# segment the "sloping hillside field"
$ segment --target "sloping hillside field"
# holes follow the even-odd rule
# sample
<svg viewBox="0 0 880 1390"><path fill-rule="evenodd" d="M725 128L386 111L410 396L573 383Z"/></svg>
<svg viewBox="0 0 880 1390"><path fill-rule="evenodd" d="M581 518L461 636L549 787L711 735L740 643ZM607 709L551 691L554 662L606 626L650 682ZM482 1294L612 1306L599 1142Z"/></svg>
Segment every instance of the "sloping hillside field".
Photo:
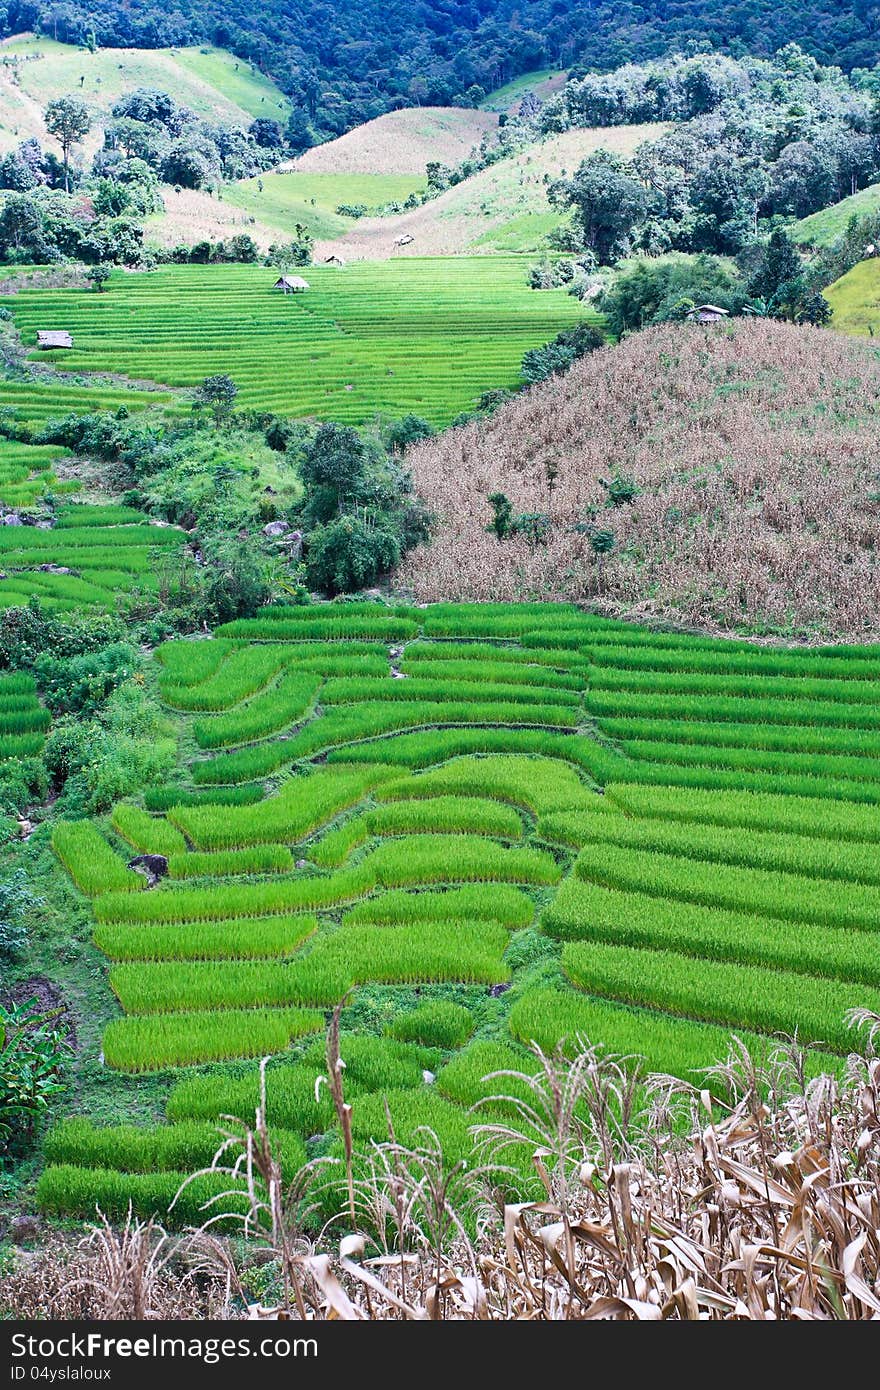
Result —
<svg viewBox="0 0 880 1390"><path fill-rule="evenodd" d="M34 346L39 328L62 327L73 333L74 349L60 354L65 370L118 373L175 387L194 386L210 373L229 373L238 385L240 406L360 423L383 411L398 416L414 410L436 424L446 424L490 387L519 384L522 353L554 336L560 329L583 318L583 306L563 290L533 291L527 286L527 261L516 257L472 258L311 267L304 272L311 289L289 296L272 289L277 272L257 265L164 266L149 274L115 273L105 294L76 289L24 290L7 301L27 345Z"/></svg>
<svg viewBox="0 0 880 1390"><path fill-rule="evenodd" d="M288 98L257 68L221 49L186 47L178 49L101 48L94 52L42 36L22 35L0 42L0 149L13 148L20 140L32 137L54 145L45 128L41 108L57 95L73 92L86 103L97 124L86 140L89 151L100 147L101 129L115 102L123 95L144 87L173 93L179 102L199 115L246 128L255 116L284 121L291 110Z"/></svg>
<svg viewBox="0 0 880 1390"><path fill-rule="evenodd" d="M811 1067L838 1069L851 1041L843 1016L852 1005L880 1010L880 714L880 648L781 649L652 631L587 615L568 605L437 605L423 609L350 603L267 609L261 618L232 622L207 641L170 641L158 649L162 698L194 753L180 784L149 792L144 803L119 804L107 820L58 824L53 845L75 884L88 898L121 1013L105 1030L106 1066L167 1082L166 1124L101 1128L82 1116L53 1130L39 1196L46 1211L83 1214L163 1211L186 1173L212 1155L219 1115L252 1115L258 1096L258 1057L268 1055L268 1117L290 1170L309 1152L338 1152L327 1090L316 1092L327 1012L344 997L342 1051L356 1139L386 1133L385 1096L400 1141L430 1124L451 1158L470 1154L468 1110L485 1074L516 1063L530 1039L550 1048L583 1034L617 1052L645 1054L650 1068L697 1081L726 1050L730 1028L760 1054L779 1030L816 1045ZM168 871L152 889L125 862L136 851L165 856ZM175 1206L171 1219L188 1222L213 1188L205 1177Z"/></svg>

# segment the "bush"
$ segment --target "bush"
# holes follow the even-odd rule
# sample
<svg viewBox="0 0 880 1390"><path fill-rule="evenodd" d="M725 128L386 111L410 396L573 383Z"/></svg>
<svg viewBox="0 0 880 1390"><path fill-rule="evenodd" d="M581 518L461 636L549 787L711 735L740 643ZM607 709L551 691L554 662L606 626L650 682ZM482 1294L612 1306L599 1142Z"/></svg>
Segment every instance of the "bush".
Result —
<svg viewBox="0 0 880 1390"><path fill-rule="evenodd" d="M394 567L402 556L401 536L387 523L373 524L357 515L347 515L316 529L309 534L306 567L308 582L312 587L330 594L352 592L376 583L380 576Z"/></svg>
<svg viewBox="0 0 880 1390"><path fill-rule="evenodd" d="M21 869L17 869L7 878L0 881L0 958L13 958L22 954L28 945L27 916L42 906L43 900L30 891L26 873ZM12 822L7 822L1 829L14 829Z"/></svg>
<svg viewBox="0 0 880 1390"><path fill-rule="evenodd" d="M561 331L555 339L539 348L531 349L524 354L522 361L522 374L526 381L531 384L545 380L551 376L567 371L576 360L604 346L605 339L598 329L587 323L581 323L570 329Z"/></svg>
<svg viewBox="0 0 880 1390"><path fill-rule="evenodd" d="M31 1138L37 1125L48 1113L54 1100L64 1088L63 1073L69 1048L66 1042L66 1026L56 1023L57 1011L40 1012L37 999L33 998L10 1008L0 1007L0 1155L12 1140L20 1147Z"/></svg>

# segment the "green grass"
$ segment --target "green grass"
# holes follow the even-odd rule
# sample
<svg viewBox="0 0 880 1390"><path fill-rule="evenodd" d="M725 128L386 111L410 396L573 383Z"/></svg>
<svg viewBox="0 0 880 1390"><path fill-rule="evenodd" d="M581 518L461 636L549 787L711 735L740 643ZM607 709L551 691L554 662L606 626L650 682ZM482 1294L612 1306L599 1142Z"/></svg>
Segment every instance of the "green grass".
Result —
<svg viewBox="0 0 880 1390"><path fill-rule="evenodd" d="M323 1040L316 1040L301 1062L269 1065L266 1072L267 1122L308 1136L329 1129L335 1118L328 1087L315 1088L316 1077L327 1073ZM340 1038L340 1052L345 1064L345 1088L348 1095L422 1086L422 1068L436 1064L436 1054L389 1039L343 1032ZM259 1097L259 1077L255 1068L242 1077L217 1074L182 1079L172 1091L167 1108L168 1118L176 1123L182 1120L216 1120L222 1115L245 1117L253 1113Z"/></svg>
<svg viewBox="0 0 880 1390"><path fill-rule="evenodd" d="M715 791L620 783L609 785L606 789L607 801L631 814L693 824L749 828L759 831L775 831L873 844L880 843L880 815L875 807L817 797L813 798L748 791Z"/></svg>
<svg viewBox="0 0 880 1390"><path fill-rule="evenodd" d="M62 821L56 824L52 833L52 846L73 880L83 893L91 897L106 892L128 894L145 887L145 878L128 869L125 860L116 854L91 821L68 822Z"/></svg>
<svg viewBox="0 0 880 1390"><path fill-rule="evenodd" d="M568 944L563 951L563 969L575 985L594 994L637 1005L647 1005L687 1017L760 1031L785 1033L845 1053L852 1049L853 1034L844 1021L847 1010L856 1006L880 1011L880 988L756 967L744 971L734 963L703 960L695 971L693 958L662 950L651 950L591 942Z"/></svg>
<svg viewBox="0 0 880 1390"><path fill-rule="evenodd" d="M511 886L498 884L488 885L477 884L441 891L426 891L412 892L393 890L370 899L345 912L344 923L352 925L367 923L390 924L400 923L405 924L428 920L497 920L511 929L525 927L533 920L534 906L530 898L522 891Z"/></svg>
<svg viewBox="0 0 880 1390"><path fill-rule="evenodd" d="M756 868L741 868L713 862L648 851L633 850L599 842L582 851L575 865L576 874L588 881L632 892L649 883L654 894L707 906L714 906L792 921L873 932L880 930L880 888L799 876L795 874Z"/></svg>
<svg viewBox="0 0 880 1390"><path fill-rule="evenodd" d="M323 1030L324 1013L346 995L346 1085L362 1136L384 1133L386 1094L403 1135L435 1119L450 1155L458 1153L486 1071L534 1064L497 1032L507 1017L513 1039L550 1046L579 1031L617 1051L646 1053L650 1066L694 1079L728 1050L731 1026L763 1056L778 1029L827 1046L807 1066L836 1066L852 1039L842 1023L846 1007L880 1005L875 933L880 931L880 753L874 709L880 689L880 649L869 645L804 651L650 631L547 604L395 606L361 602L270 607L208 641L168 641L158 651L159 684L190 758L194 746L235 749L191 762L192 781L113 808L112 827L135 847L165 844L171 876L150 892L135 892L97 826L76 821L67 859L94 893L95 942L113 963L109 980L125 1013L106 1030L105 1057L112 1070L153 1072L228 1061L236 1067L181 1080L168 1117L203 1125L221 1114L254 1111L257 1057L274 1056L270 1123L339 1152L332 1106L313 1087L324 1066L322 1037L290 1060L291 1041ZM13 676L0 685L0 735L38 710L34 687ZM140 529L115 512L88 523L72 513L57 535L85 548L87 532ZM83 1142L81 1162L96 1173L111 1165L111 1133ZM180 1137L130 1141L166 1145L160 1161L175 1172ZM389 679L390 644L404 644L405 681ZM561 965L578 988L545 988ZM492 986L511 981L510 997L479 1003ZM58 1171L79 1160L61 1145L52 1153ZM591 721L577 733L583 691ZM424 1086L422 1068L439 1073L436 1087Z"/></svg>
<svg viewBox="0 0 880 1390"><path fill-rule="evenodd" d="M168 862L168 876L172 879L207 878L292 872L294 866L291 853L287 845L266 844L242 849L201 852L184 852L170 856Z"/></svg>
<svg viewBox="0 0 880 1390"><path fill-rule="evenodd" d="M549 758L520 756L512 754L453 758L437 769L389 781L377 789L377 799L385 801L422 797L432 800L444 795L486 797L524 807L536 814L572 807L602 810L605 802L583 784L574 769Z"/></svg>
<svg viewBox="0 0 880 1390"><path fill-rule="evenodd" d="M461 1047L467 1041L474 1029L474 1019L467 1009L450 1001L426 1001L390 1024L389 1033L398 1040L442 1048L446 1050Z"/></svg>
<svg viewBox="0 0 880 1390"><path fill-rule="evenodd" d="M186 847L183 835L164 818L151 815L137 807L127 803L119 803L113 810L111 817L113 828L138 851L168 856L182 853Z"/></svg>
<svg viewBox="0 0 880 1390"><path fill-rule="evenodd" d="M36 1205L48 1216L65 1216L93 1222L98 1210L109 1220L123 1224L130 1213L145 1220L156 1217L163 1225L200 1226L213 1215L221 1213L247 1213L248 1203L244 1180L233 1183L227 1174L206 1174L188 1183L191 1173L185 1170L141 1174L121 1173L114 1169L83 1167L65 1164L48 1167L42 1174L36 1188ZM214 1229L231 1223L216 1222ZM241 1189L240 1195L231 1190L233 1186ZM240 1229L240 1222L236 1221L232 1229Z"/></svg>
<svg viewBox="0 0 880 1390"><path fill-rule="evenodd" d="M549 89L564 82L566 74L556 69L548 68L533 71L516 78L489 93L480 104L480 109L505 113L528 93L534 92L543 98Z"/></svg>
<svg viewBox="0 0 880 1390"><path fill-rule="evenodd" d="M161 682L161 691L164 701L176 710L193 712L226 710L260 691L281 670L287 655L284 647L254 646L231 649L212 673L202 680L177 683L168 678Z"/></svg>
<svg viewBox="0 0 880 1390"><path fill-rule="evenodd" d="M552 841L554 829L569 827L573 838L564 842L590 846L590 853L601 855L604 845L671 855L713 863L771 870L852 884L880 885L880 861L876 845L804 835L702 824L668 823L658 819L634 819L621 815L594 816L577 812L577 825L571 825L571 813L560 813L539 821L539 833Z"/></svg>
<svg viewBox="0 0 880 1390"><path fill-rule="evenodd" d="M320 686L320 679L288 671L283 674L278 681L244 705L234 708L227 714L195 721L193 732L199 747L207 749L249 742L285 729L304 716L312 704Z"/></svg>
<svg viewBox="0 0 880 1390"><path fill-rule="evenodd" d="M437 832L484 835L517 840L522 837L523 829L521 819L513 809L486 799L438 796L432 799L396 802L350 819L310 848L310 858L321 867L330 868L340 866L352 851L372 838L402 835L414 832Z"/></svg>
<svg viewBox="0 0 880 1390"><path fill-rule="evenodd" d="M562 290L536 294L526 286L527 261L504 257L464 257L448 260L406 258L384 262L354 262L342 270L319 265L308 269L309 292L292 297L273 292L273 270L248 266L164 266L149 275L133 277L116 272L101 297L76 289L23 290L8 302L28 346L48 316L64 322L73 335L75 347L64 354L64 367L73 371L112 371L174 387L193 387L208 373L225 371L238 383L240 406L297 416L313 415L357 424L379 412L398 416L412 411L443 425L490 387L518 385L522 354L586 315L581 304ZM129 331L133 315L137 317L138 333Z"/></svg>
<svg viewBox="0 0 880 1390"><path fill-rule="evenodd" d="M214 960L289 957L317 927L316 919L307 915L277 918L242 918L205 922L154 924L147 930L138 923L96 924L95 943L111 960Z"/></svg>
<svg viewBox="0 0 880 1390"><path fill-rule="evenodd" d="M873 937L868 933L756 916L752 913L711 908L636 891L617 891L572 877L566 879L552 903L542 912L541 923L544 932L560 940L591 941L675 951L695 958L725 960L743 967L758 965L880 987L880 960Z"/></svg>
<svg viewBox="0 0 880 1390"><path fill-rule="evenodd" d="M220 1129L212 1123L186 1122L168 1126L137 1127L132 1124L97 1128L88 1119L70 1118L55 1126L48 1134L44 1149L47 1161L52 1164L69 1164L89 1168L110 1168L131 1174L175 1170L190 1172L209 1166L222 1141ZM290 1132L276 1129L271 1135L274 1152L281 1162L283 1172L290 1178L305 1161L305 1151L301 1139Z"/></svg>
<svg viewBox="0 0 880 1390"><path fill-rule="evenodd" d="M315 237L329 239L344 235L356 227L356 222L336 211L339 206L363 206L372 211L393 202L403 203L412 194L421 192L426 186L426 179L417 175L353 173L332 174L276 170L226 186L223 191L223 202L240 208L265 225L286 232L292 238L297 223L307 227ZM347 265L337 273L347 273Z"/></svg>
<svg viewBox="0 0 880 1390"><path fill-rule="evenodd" d="M138 1014L155 1016L173 1021L188 1016L180 1011L194 1011L191 1017L200 1019L217 1010L279 1008L293 1004L332 1005L356 984L458 981L492 984L510 977L501 957L508 943L508 929L498 923L424 922L402 926L353 925L318 938L308 956L285 963L262 961L152 962L118 965L111 973L110 984L129 1016L119 1024L133 1024Z"/></svg>
<svg viewBox="0 0 880 1390"><path fill-rule="evenodd" d="M510 1013L510 1030L524 1044L534 1042L549 1054L561 1045L569 1056L577 1052L580 1040L598 1044L610 1052L633 1059L642 1059L646 1071L681 1077L693 1085L706 1082L706 1071L713 1063L726 1060L732 1049L730 1028L716 1024L699 1022L654 1010L633 1007L584 995L572 990L537 989L518 997ZM737 1034L758 1061L773 1046L767 1037L738 1027ZM839 1062L829 1053L816 1053L811 1070L839 1071Z"/></svg>
<svg viewBox="0 0 880 1390"><path fill-rule="evenodd" d="M873 337L880 329L880 258L875 257L859 263L823 292L832 308L831 326L839 332Z"/></svg>
<svg viewBox="0 0 880 1390"><path fill-rule="evenodd" d="M285 124L291 103L274 84L253 65L218 47L154 48L100 48L91 53L79 46L60 43L44 36L19 35L3 46L4 56L22 58L17 68L21 92L42 107L56 95L72 92L83 98L101 123L109 117L111 106L124 94L143 86L170 92L178 102L206 120L246 127L254 117L265 116ZM20 129L19 138L42 133L41 124L21 130L21 123L34 119L24 101L14 117Z"/></svg>
<svg viewBox="0 0 880 1390"><path fill-rule="evenodd" d="M324 1015L316 1011L291 1008L273 1009L236 1009L127 1017L111 1021L104 1032L103 1049L107 1065L121 1071L140 1072L241 1057L256 1057L283 1051L292 1039L322 1028Z"/></svg>
<svg viewBox="0 0 880 1390"><path fill-rule="evenodd" d="M819 247L828 246L843 236L852 217L862 218L874 215L880 210L880 184L875 183L833 205L796 222L789 229L789 235L800 245Z"/></svg>
<svg viewBox="0 0 880 1390"><path fill-rule="evenodd" d="M249 806L227 807L193 805L173 808L168 814L197 849L235 848L263 843L296 843L344 810L356 804L399 769L377 765L336 766L332 768L320 768L285 782L275 796Z"/></svg>

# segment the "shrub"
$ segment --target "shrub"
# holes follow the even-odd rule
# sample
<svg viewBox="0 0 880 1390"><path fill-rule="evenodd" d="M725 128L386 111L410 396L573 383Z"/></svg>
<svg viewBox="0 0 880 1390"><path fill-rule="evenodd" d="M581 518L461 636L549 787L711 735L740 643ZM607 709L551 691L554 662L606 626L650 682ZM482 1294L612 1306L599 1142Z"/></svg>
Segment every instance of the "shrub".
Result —
<svg viewBox="0 0 880 1390"><path fill-rule="evenodd" d="M306 569L309 585L330 595L360 590L376 583L379 578L398 564L402 554L401 537L390 524L370 521L358 515L346 515L310 531L306 555Z"/></svg>

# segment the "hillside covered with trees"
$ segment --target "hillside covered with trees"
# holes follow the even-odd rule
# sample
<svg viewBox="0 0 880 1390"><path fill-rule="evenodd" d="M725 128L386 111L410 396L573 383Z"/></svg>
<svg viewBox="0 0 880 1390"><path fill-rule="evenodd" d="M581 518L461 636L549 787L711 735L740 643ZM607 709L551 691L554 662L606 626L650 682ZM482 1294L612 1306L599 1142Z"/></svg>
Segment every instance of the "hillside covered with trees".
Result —
<svg viewBox="0 0 880 1390"><path fill-rule="evenodd" d="M254 1L184 0L171 8L152 1L118 4L111 0L5 0L0 9L0 36L33 29L65 42L149 48L203 42L215 43L263 66L302 109L306 119L328 134L335 134L401 104L470 104L522 73L545 67L608 71L628 61L641 61L687 46L769 55L793 39L818 59L849 69L874 66L879 13L875 4L834 1L752 0L742 5L721 7L699 0L669 6L661 0L618 4L603 0L487 0L479 6L457 0L443 6L374 0L308 0L294 7L281 0Z"/></svg>

